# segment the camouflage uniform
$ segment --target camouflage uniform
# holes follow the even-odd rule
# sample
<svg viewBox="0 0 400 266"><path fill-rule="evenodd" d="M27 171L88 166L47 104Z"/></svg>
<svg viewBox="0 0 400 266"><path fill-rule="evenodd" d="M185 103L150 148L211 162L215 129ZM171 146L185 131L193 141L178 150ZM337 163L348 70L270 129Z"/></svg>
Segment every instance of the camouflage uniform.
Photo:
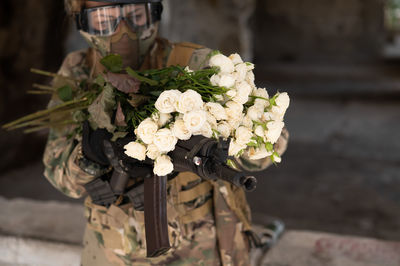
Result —
<svg viewBox="0 0 400 266"><path fill-rule="evenodd" d="M89 196L85 202L85 214L88 222L84 238L84 248L82 259L82 266L125 265L249 265L249 246L244 231L250 230L250 211L243 190L223 181L212 182L202 180L193 173L180 173L177 177L169 181L167 187L168 194L167 205L169 236L172 249L166 254L157 258L146 258L146 249L144 225L144 213L133 209L132 204L112 205L109 209L92 203ZM73 127L64 127L51 129L44 156L45 176L55 187L70 197L77 198L84 196L85 192L83 185L110 170L88 161L81 154L81 137L73 134ZM160 68L174 64L188 65L192 70L200 69L208 65L207 58L211 50L200 46L188 43L172 44L165 40L159 38L143 64L142 69ZM92 49L86 51L78 51L67 56L59 72L60 74L76 78L89 78L102 70ZM282 154L286 147L287 133L286 130L276 146ZM271 163L263 159L259 162L252 162L256 168L265 168ZM50 105L56 104L58 99L53 99ZM60 86L59 81L55 80L55 86Z"/></svg>

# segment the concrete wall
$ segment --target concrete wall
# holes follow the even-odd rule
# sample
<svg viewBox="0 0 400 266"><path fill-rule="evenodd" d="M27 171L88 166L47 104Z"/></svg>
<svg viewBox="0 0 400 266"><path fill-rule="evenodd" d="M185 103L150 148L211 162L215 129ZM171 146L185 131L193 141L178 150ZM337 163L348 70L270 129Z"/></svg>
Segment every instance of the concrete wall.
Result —
<svg viewBox="0 0 400 266"><path fill-rule="evenodd" d="M62 60L63 36L63 1L45 0L1 0L0 5L0 125L27 114L44 108L48 100L41 96L26 95L26 91L32 88L32 83L48 83L47 79L30 73L29 69L33 67L55 72ZM18 166L37 158L44 145L45 137L35 135L26 137L20 132L6 132L0 129L0 149L2 153L0 163L0 172L7 168Z"/></svg>
<svg viewBox="0 0 400 266"><path fill-rule="evenodd" d="M201 44L214 49L218 49L227 54L238 52L247 59L251 59L253 54L252 32L250 28L250 20L253 14L256 0L186 0L164 0L165 12L163 15L163 24L162 31L164 36L174 41L189 41Z"/></svg>
<svg viewBox="0 0 400 266"><path fill-rule="evenodd" d="M254 27L256 60L260 63L269 63L273 61L299 62L341 62L372 61L379 59L384 39L383 18L383 9L384 1L380 0L294 0L288 1L266 0L257 0L255 23Z"/></svg>

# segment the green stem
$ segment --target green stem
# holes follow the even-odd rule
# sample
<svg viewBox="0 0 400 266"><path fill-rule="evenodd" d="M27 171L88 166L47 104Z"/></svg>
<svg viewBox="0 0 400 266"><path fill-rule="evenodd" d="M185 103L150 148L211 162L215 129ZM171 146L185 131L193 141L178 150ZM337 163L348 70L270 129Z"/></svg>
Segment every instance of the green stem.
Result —
<svg viewBox="0 0 400 266"><path fill-rule="evenodd" d="M42 84L35 84L37 83L33 84L33 88L34 88L47 91L52 91L52 92L56 91L56 89L50 86L40 85Z"/></svg>
<svg viewBox="0 0 400 266"><path fill-rule="evenodd" d="M66 79L77 82L81 82L82 80L72 78L72 77L65 76L58 74L46 71L40 70L39 69L31 68L31 72L37 74L46 76L55 78L57 77Z"/></svg>
<svg viewBox="0 0 400 266"><path fill-rule="evenodd" d="M80 103L84 103L88 99L84 98L79 100L75 100L69 101L64 103L53 107L46 110L39 111L33 114L28 115L9 123L2 126L4 129L8 128L25 121L36 119L49 114L57 110L76 104Z"/></svg>
<svg viewBox="0 0 400 266"><path fill-rule="evenodd" d="M31 133L39 131L43 129L44 129L57 126L67 125L72 124L76 124L76 122L72 120L67 120L69 121L65 121L58 123L51 123L46 125L40 126L25 130L24 133Z"/></svg>
<svg viewBox="0 0 400 266"><path fill-rule="evenodd" d="M52 95L53 93L54 92L46 91L41 91L29 90L28 89L27 94L38 95L43 95L47 94Z"/></svg>

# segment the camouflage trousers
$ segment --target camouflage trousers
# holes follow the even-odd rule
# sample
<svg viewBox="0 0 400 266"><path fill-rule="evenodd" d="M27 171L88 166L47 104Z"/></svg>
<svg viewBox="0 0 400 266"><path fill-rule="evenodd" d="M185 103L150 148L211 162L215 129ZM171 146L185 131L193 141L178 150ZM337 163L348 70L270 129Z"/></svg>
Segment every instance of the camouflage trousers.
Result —
<svg viewBox="0 0 400 266"><path fill-rule="evenodd" d="M133 209L132 204L117 206L113 205L107 208L93 204L89 198L85 201L86 209L86 217L88 222L84 238L84 248L82 256L82 266L117 265L117 266L140 265L248 265L248 248L243 233L243 225L231 211L226 201L228 188L221 184L217 185L206 181L195 183L200 177L184 173L168 183L168 194L167 205L169 238L172 248L165 255L155 258L147 258L144 224L144 212ZM188 185L191 179L195 182L193 186ZM232 195L228 198L232 201Z"/></svg>
<svg viewBox="0 0 400 266"><path fill-rule="evenodd" d="M216 243L215 230L211 225L208 229L202 228L201 232L197 232L196 236L192 236L194 239L187 239L181 243L179 247L171 250L167 254L157 258L146 258L146 251L144 247L140 247L134 252L128 255L118 254L113 250L104 246L100 240L99 242L100 233L89 226L86 229L83 242L84 246L81 262L81 266L122 266L135 265L139 266L158 265L202 265L206 266L211 265L221 265Z"/></svg>

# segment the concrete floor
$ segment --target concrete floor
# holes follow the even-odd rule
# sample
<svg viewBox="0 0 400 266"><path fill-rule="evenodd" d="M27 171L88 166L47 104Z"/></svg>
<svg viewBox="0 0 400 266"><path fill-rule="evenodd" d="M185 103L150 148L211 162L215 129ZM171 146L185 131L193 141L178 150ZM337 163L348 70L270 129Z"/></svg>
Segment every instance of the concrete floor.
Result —
<svg viewBox="0 0 400 266"><path fill-rule="evenodd" d="M381 239L400 241L400 142L399 138L400 126L400 106L397 102L351 101L347 102L339 101L316 100L294 97L286 119L287 126L291 134L290 144L281 164L277 167L273 166L263 173L259 174L259 185L256 192L249 193L248 197L254 214L254 220L260 223L271 217L278 217L284 221L290 229L304 229L373 237ZM0 195L7 198L24 198L78 202L82 201L67 198L53 188L42 176L43 170L39 158L37 163L5 173L0 176Z"/></svg>

